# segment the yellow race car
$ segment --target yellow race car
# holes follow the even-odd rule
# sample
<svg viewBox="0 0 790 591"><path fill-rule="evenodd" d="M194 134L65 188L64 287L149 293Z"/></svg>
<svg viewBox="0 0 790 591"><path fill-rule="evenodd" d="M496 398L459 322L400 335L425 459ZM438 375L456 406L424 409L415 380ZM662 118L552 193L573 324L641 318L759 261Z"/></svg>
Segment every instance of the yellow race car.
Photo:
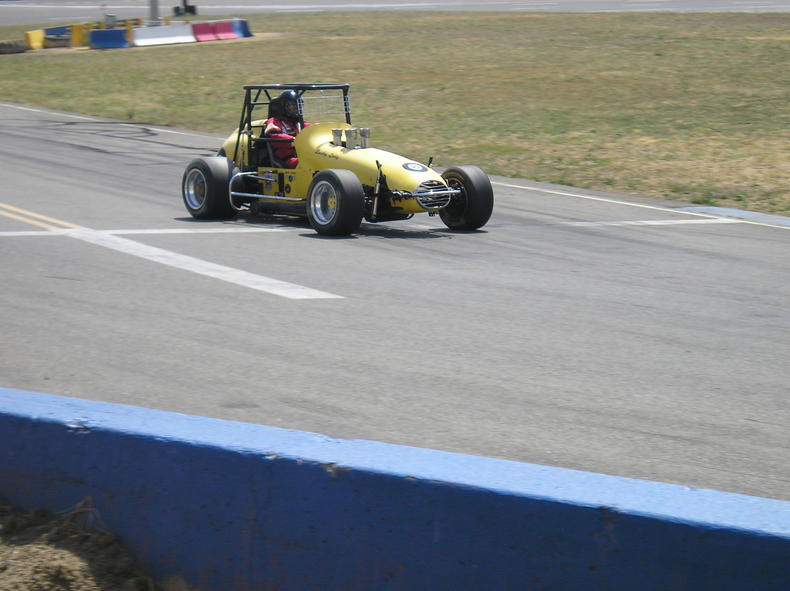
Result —
<svg viewBox="0 0 790 591"><path fill-rule="evenodd" d="M225 141L216 156L198 158L189 163L182 178L182 199L190 215L200 219L231 219L243 210L256 214L281 214L306 216L314 229L321 235L347 235L357 231L363 219L373 223L408 219L417 213L438 214L447 227L454 230L476 230L487 223L493 210L493 191L487 175L477 166L456 166L438 174L431 166L370 146L370 129L352 126L348 84L273 84L244 86L245 96L239 126ZM274 126L272 117L283 112L282 100L285 95L294 97L296 113L292 116L302 122L293 136L281 133L268 133Z"/></svg>

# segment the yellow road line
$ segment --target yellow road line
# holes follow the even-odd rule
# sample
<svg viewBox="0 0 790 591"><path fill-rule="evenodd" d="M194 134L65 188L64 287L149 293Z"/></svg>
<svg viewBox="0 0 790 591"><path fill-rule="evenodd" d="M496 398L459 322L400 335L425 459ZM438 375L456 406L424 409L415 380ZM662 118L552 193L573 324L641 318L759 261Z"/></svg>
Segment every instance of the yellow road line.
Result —
<svg viewBox="0 0 790 591"><path fill-rule="evenodd" d="M0 216L2 216L20 221L42 228L49 230L54 230L59 228L52 225L39 222L1 210L0 211Z"/></svg>
<svg viewBox="0 0 790 591"><path fill-rule="evenodd" d="M4 203L0 202L0 215L46 229L51 230L64 228L77 229L83 229L84 227L65 221L40 214Z"/></svg>

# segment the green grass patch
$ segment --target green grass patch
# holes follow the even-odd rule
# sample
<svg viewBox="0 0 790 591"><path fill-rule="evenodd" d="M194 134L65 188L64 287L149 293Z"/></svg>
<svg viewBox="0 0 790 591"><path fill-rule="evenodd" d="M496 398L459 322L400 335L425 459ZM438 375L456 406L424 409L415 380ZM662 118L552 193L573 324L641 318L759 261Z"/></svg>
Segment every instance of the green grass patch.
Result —
<svg viewBox="0 0 790 591"><path fill-rule="evenodd" d="M432 155L438 165L475 163L491 173L600 189L790 214L790 43L790 14L697 13L696 14L377 13L267 14L246 17L257 37L241 41L107 51L48 50L0 56L0 96L2 100L156 124L162 124L225 134L237 126L242 84L292 81L351 82L355 122L372 127L376 145L425 161ZM18 38L24 28L0 28L0 38Z"/></svg>

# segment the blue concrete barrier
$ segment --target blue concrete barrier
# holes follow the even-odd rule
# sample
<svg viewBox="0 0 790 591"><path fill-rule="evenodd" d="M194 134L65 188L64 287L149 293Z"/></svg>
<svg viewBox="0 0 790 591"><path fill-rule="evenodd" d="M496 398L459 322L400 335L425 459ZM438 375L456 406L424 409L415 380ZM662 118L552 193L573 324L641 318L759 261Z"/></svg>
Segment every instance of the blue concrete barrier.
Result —
<svg viewBox="0 0 790 591"><path fill-rule="evenodd" d="M62 36L70 34L70 26L58 26L54 27L46 28L44 30L45 35L50 36Z"/></svg>
<svg viewBox="0 0 790 591"><path fill-rule="evenodd" d="M62 510L90 495L105 526L118 534L155 576L178 576L202 591L297 590L470 590L546 589L554 591L790 590L790 503L786 502L493 459L365 441L338 440L308 433L0 388L0 495L21 506Z"/></svg>
<svg viewBox="0 0 790 591"><path fill-rule="evenodd" d="M125 29L95 29L90 32L90 46L97 49L109 49L126 48L130 46L127 37L127 33Z"/></svg>
<svg viewBox="0 0 790 591"><path fill-rule="evenodd" d="M233 27L235 30L238 37L244 38L253 36L249 28L248 21L244 19L233 19L232 22Z"/></svg>

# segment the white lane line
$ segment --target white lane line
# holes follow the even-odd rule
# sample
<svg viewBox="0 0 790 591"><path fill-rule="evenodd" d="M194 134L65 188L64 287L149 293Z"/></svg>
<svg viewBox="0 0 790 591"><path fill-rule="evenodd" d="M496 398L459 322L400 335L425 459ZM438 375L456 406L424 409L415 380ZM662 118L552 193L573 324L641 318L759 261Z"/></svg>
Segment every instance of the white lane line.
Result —
<svg viewBox="0 0 790 591"><path fill-rule="evenodd" d="M580 227L617 226L664 226L677 225L700 224L734 224L743 223L741 220L720 218L712 218L714 219L660 220L628 221L600 222L587 222L583 221L571 222L562 222L562 225L568 225Z"/></svg>
<svg viewBox="0 0 790 591"><path fill-rule="evenodd" d="M758 223L766 226L775 227L779 226L790 229L790 217L786 216L722 207L710 206L692 206L683 208L684 211L705 213L726 218L735 218L745 222L749 222Z"/></svg>
<svg viewBox="0 0 790 591"><path fill-rule="evenodd" d="M524 190L558 195L626 206L666 212L675 214L696 216L709 219L732 219L732 218L680 209L676 209L629 202L608 198L598 197L576 193L542 188L491 181L493 185ZM738 219L739 223L775 228L788 229L790 226L742 219Z"/></svg>
<svg viewBox="0 0 790 591"><path fill-rule="evenodd" d="M151 229L130 229L102 230L100 232L112 235L135 235L158 234L207 234L230 233L263 233L280 232L297 231L301 228L279 227L266 227L264 228L231 226L229 227L205 228L173 228Z"/></svg>
<svg viewBox="0 0 790 591"><path fill-rule="evenodd" d="M221 265L147 245L103 232L88 229L67 230L64 234L76 239L172 267L221 280L256 290L291 299L341 299L341 296L317 290Z"/></svg>
<svg viewBox="0 0 790 591"><path fill-rule="evenodd" d="M415 223L407 223L406 225L409 229L420 230L447 230L446 226L431 225Z"/></svg>
<svg viewBox="0 0 790 591"><path fill-rule="evenodd" d="M619 200L563 191L534 187L525 186L492 181L492 184L512 188L558 195L584 199L588 200L628 206L658 211L669 212L712 219L718 219L717 216L707 214L684 211L677 211L671 208L654 206L644 204L634 203Z"/></svg>
<svg viewBox="0 0 790 591"><path fill-rule="evenodd" d="M267 227L263 228L232 226L225 226L216 228L172 228L150 229L127 229L95 230L91 231L112 235L148 235L203 234L236 233L265 233L297 231L301 228L283 227ZM0 237L50 236L57 236L70 235L70 230L53 228L48 230L6 231L0 231ZM18 218L27 223L32 223L30 219Z"/></svg>

